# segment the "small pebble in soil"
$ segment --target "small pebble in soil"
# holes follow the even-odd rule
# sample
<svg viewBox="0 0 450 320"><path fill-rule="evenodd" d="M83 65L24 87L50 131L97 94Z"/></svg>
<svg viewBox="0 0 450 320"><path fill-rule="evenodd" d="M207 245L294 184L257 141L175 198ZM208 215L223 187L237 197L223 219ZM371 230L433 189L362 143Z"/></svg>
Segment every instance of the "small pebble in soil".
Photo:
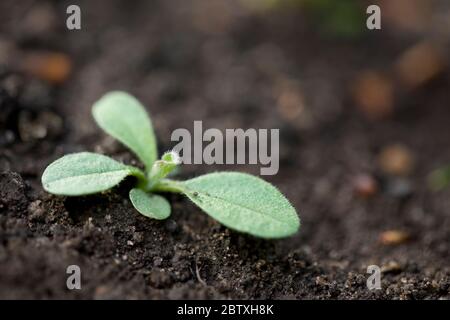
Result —
<svg viewBox="0 0 450 320"><path fill-rule="evenodd" d="M355 80L352 92L353 94L353 99L358 109L368 118L374 120L383 119L388 117L393 113L394 105L394 90L392 81L385 75L377 71L370 70L361 73Z"/></svg>
<svg viewBox="0 0 450 320"><path fill-rule="evenodd" d="M95 226L93 222L93 218L91 217L90 217L85 221L84 226L85 230L93 229Z"/></svg>
<svg viewBox="0 0 450 320"><path fill-rule="evenodd" d="M401 144L393 144L383 148L378 157L378 163L381 170L385 173L389 175L400 175L404 176L410 174L413 169L414 165L414 160L412 152L405 146Z"/></svg>
<svg viewBox="0 0 450 320"><path fill-rule="evenodd" d="M45 210L42 205L42 201L40 200L36 200L32 202L28 205L29 218L31 221L36 220L43 220L43 219L45 216Z"/></svg>
<svg viewBox="0 0 450 320"><path fill-rule="evenodd" d="M317 276L315 279L315 284L321 286L329 286L330 284L326 279L326 277L321 276Z"/></svg>
<svg viewBox="0 0 450 320"><path fill-rule="evenodd" d="M133 235L133 241L138 244L143 242L144 238L144 236L143 232L134 232Z"/></svg>
<svg viewBox="0 0 450 320"><path fill-rule="evenodd" d="M374 177L372 175L368 174L357 174L357 175L353 177L352 182L353 188L355 195L356 195L362 198L368 198L373 196L377 193L378 189L378 183Z"/></svg>
<svg viewBox="0 0 450 320"><path fill-rule="evenodd" d="M163 259L160 257L155 257L153 260L153 266L156 267L160 267L162 265Z"/></svg>
<svg viewBox="0 0 450 320"><path fill-rule="evenodd" d="M22 70L28 73L52 84L61 84L67 80L72 70L72 62L69 56L63 53L55 52L34 52L29 54L25 55L21 65Z"/></svg>
<svg viewBox="0 0 450 320"><path fill-rule="evenodd" d="M429 42L420 42L407 49L398 59L395 66L396 71L402 83L406 86L412 89L426 84L440 74L445 70L445 59L441 51L436 45Z"/></svg>
<svg viewBox="0 0 450 320"><path fill-rule="evenodd" d="M387 246L392 245L397 245L402 244L406 242L410 239L410 235L408 232L400 230L388 230L381 233L379 239L380 243Z"/></svg>

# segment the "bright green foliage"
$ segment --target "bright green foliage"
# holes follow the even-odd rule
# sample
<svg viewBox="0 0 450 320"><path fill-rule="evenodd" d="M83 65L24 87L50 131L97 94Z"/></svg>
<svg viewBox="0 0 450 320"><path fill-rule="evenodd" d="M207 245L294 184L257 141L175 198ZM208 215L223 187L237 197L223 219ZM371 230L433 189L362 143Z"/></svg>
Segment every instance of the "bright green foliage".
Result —
<svg viewBox="0 0 450 320"><path fill-rule="evenodd" d="M112 92L107 94L94 104L92 111L94 117L99 126L109 134L131 149L145 165L149 169L157 158L157 147L156 140L151 122L144 108L138 100L132 96L124 92Z"/></svg>
<svg viewBox="0 0 450 320"><path fill-rule="evenodd" d="M295 210L286 198L272 185L258 177L236 172L224 172L208 174L182 182L166 179L167 175L173 172L180 163L179 156L173 152L167 152L157 162L156 143L150 119L142 106L134 97L122 92L113 92L105 95L93 106L93 115L100 127L134 151L144 164L146 169L146 174L137 168L125 165L106 156L87 152L67 155L50 164L43 173L42 183L45 190L54 194L72 196L91 194L107 190L117 185L127 176L134 176L137 180L137 185L129 193L130 200L138 212L147 217L160 220L170 217L171 210L169 202L164 198L153 193L166 192L182 193L209 215L229 228L263 238L279 238L293 235L299 228L300 222Z"/></svg>
<svg viewBox="0 0 450 320"><path fill-rule="evenodd" d="M45 190L51 193L56 194L73 196L89 194L100 192L111 188L116 185L127 176L132 174L139 175L138 169L122 164L106 156L98 154L86 152L73 154L67 155L57 160L47 167L42 176L42 183Z"/></svg>
<svg viewBox="0 0 450 320"><path fill-rule="evenodd" d="M161 158L161 160L156 161L153 165L149 175L150 184L149 187L150 189L159 181L164 178L174 170L176 166L180 164L180 159L178 155L174 152L166 152Z"/></svg>
<svg viewBox="0 0 450 320"><path fill-rule="evenodd" d="M165 219L169 217L171 212L171 208L169 202L164 198L158 195L154 194L150 194L142 190L143 189L133 188L129 194L130 199L134 207L142 214L150 218L161 220Z"/></svg>
<svg viewBox="0 0 450 320"><path fill-rule="evenodd" d="M265 238L279 238L294 234L299 229L299 220L295 210L286 198L273 186L260 178L247 174L235 172L219 172L201 176L184 182L185 194L198 206L215 219L232 229Z"/></svg>

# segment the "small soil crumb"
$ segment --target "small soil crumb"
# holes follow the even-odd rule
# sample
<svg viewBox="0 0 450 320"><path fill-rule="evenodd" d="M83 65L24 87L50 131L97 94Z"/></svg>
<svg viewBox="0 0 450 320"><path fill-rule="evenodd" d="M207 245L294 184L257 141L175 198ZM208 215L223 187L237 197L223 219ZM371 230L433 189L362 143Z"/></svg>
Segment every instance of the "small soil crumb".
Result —
<svg viewBox="0 0 450 320"><path fill-rule="evenodd" d="M414 161L412 152L405 146L400 144L395 144L386 147L382 150L378 158L378 162L381 169L384 173L391 175L406 175L410 174L413 169L414 165Z"/></svg>
<svg viewBox="0 0 450 320"><path fill-rule="evenodd" d="M28 73L52 84L60 84L66 81L72 70L72 61L67 54L51 52L39 52L25 55L22 65L23 70Z"/></svg>
<svg viewBox="0 0 450 320"><path fill-rule="evenodd" d="M31 202L28 207L29 217L30 220L43 220L43 219L45 215L45 210L42 205L42 201L40 200L36 200L32 202Z"/></svg>
<svg viewBox="0 0 450 320"><path fill-rule="evenodd" d="M396 70L402 83L411 88L415 88L424 85L444 71L445 61L439 49L433 44L426 42L421 42L406 50L400 57L396 63Z"/></svg>
<svg viewBox="0 0 450 320"><path fill-rule="evenodd" d="M384 245L397 245L402 244L409 240L411 236L407 232L399 230L388 230L381 233L379 240L380 238L380 243Z"/></svg>
<svg viewBox="0 0 450 320"><path fill-rule="evenodd" d="M384 75L376 71L365 71L359 75L355 80L355 83L352 89L353 94L353 98L359 110L368 118L374 120L382 119L388 117L393 113L394 105L394 90L392 81Z"/></svg>
<svg viewBox="0 0 450 320"><path fill-rule="evenodd" d="M26 186L22 178L19 174L15 172L6 171L0 173L0 212L5 210L12 211L17 211L21 210L25 207L28 201L25 192Z"/></svg>
<svg viewBox="0 0 450 320"><path fill-rule="evenodd" d="M368 198L373 196L377 193L378 189L378 184L375 178L372 176L368 174L359 174L354 177L353 176L352 182L354 193L358 196L362 198Z"/></svg>

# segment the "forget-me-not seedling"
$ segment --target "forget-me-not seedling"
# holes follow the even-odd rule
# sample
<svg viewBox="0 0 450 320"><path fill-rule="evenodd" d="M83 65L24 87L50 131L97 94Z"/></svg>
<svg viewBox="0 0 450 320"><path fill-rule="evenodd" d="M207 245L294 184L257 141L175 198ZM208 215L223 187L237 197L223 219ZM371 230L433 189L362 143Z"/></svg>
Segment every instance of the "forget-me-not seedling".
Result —
<svg viewBox="0 0 450 320"><path fill-rule="evenodd" d="M237 172L217 172L200 176L186 181L179 181L166 178L180 163L180 157L174 152L167 152L158 161L156 140L151 121L144 108L136 98L124 92L109 92L95 103L92 110L94 119L103 130L132 150L145 166L145 171L133 166L123 164L104 155L87 152L66 155L50 164L45 170L42 176L42 183L45 190L53 194L71 196L81 196L105 191L117 185L127 176L134 176L137 182L135 187L129 191L130 200L137 211L147 217L160 220L168 218L171 212L171 207L168 201L158 193L172 192L183 194L210 216L229 228L263 238L279 238L293 235L299 228L300 222L295 209L285 197L271 184L255 176Z"/></svg>

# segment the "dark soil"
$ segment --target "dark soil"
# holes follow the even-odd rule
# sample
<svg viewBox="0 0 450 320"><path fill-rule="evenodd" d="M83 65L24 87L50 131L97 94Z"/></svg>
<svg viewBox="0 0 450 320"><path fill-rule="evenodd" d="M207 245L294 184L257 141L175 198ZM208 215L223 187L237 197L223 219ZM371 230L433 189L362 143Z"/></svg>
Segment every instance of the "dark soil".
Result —
<svg viewBox="0 0 450 320"><path fill-rule="evenodd" d="M392 62L408 45L429 35L400 36L388 31L358 39L338 39L321 35L296 12L251 13L235 3L224 1L90 1L82 2L82 31L65 30L65 1L0 1L0 298L81 299L127 298L174 299L180 298L309 299L446 299L450 298L450 189L432 193L426 185L426 176L431 170L450 162L450 79L448 70L426 86L407 93L399 89L395 115L383 121L370 121L354 107L349 89L356 73L365 68L380 68L389 72ZM173 207L173 215L166 221L152 221L138 214L127 199L127 192L134 181L128 180L108 193L86 197L68 198L46 194L40 184L40 177L47 164L66 153L85 150L101 152L127 163L137 163L126 149L103 134L93 121L90 111L93 102L105 92L114 89L128 90L139 98L151 112L161 151L171 148L170 133L177 128L193 129L193 120L203 120L205 128L280 128L281 169L278 175L264 177L280 188L298 210L302 223L299 233L291 238L274 241L261 240L231 231L214 221L181 196L169 196ZM41 50L65 52L73 62L72 74L63 84L53 85L20 69L21 57ZM393 143L399 143L411 149L415 167L405 178L384 174L376 163L379 150ZM278 111L275 90L288 82L298 84L306 101L303 120L293 121ZM355 195L352 181L358 174L371 174L380 186L373 197L365 198ZM208 166L196 165L183 167L182 178L219 170L240 170L257 174L259 167ZM66 289L66 267L74 263L82 269L82 290ZM381 290L368 290L366 268L374 263L383 269ZM408 240L391 246L379 241L380 235L387 230L399 230L408 234Z"/></svg>

